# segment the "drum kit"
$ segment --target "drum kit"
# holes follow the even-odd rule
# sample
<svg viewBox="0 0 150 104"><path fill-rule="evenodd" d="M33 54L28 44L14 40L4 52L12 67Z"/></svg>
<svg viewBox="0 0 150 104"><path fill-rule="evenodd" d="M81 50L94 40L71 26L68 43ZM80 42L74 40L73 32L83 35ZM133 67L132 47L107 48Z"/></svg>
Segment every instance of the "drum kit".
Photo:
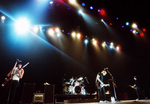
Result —
<svg viewBox="0 0 150 104"><path fill-rule="evenodd" d="M68 82L64 82L64 86L63 91L65 94L76 95L86 95L85 85L84 82L84 78L83 77L75 78L71 77L73 78L70 78Z"/></svg>

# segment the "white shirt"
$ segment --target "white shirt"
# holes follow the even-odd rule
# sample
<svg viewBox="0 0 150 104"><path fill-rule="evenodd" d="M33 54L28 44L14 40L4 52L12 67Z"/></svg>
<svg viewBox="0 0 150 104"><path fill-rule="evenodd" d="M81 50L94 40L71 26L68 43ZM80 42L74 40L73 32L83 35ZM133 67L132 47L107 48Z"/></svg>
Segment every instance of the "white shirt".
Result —
<svg viewBox="0 0 150 104"><path fill-rule="evenodd" d="M22 69L19 70L17 66L16 68L14 68L11 75L12 75L12 80L16 80L19 81L20 79L19 74L17 73L18 69L21 74L21 70L24 70Z"/></svg>

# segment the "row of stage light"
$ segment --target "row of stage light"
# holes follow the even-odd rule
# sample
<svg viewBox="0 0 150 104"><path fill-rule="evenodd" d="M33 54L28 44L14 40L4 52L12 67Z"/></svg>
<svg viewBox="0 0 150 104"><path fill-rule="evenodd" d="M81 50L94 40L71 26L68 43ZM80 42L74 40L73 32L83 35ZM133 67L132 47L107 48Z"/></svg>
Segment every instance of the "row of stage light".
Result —
<svg viewBox="0 0 150 104"><path fill-rule="evenodd" d="M30 26L29 21L25 18L22 18L18 19L15 23L15 28L16 32L17 32L21 35L26 34L27 31L30 30L35 34L37 35L40 30L41 30L45 33L46 33L50 36L54 37L56 36L57 38L61 38L61 36L64 31L65 30L62 30L58 27L48 27L48 29L43 28L43 27L38 25L32 26ZM73 39L82 40L83 40L84 44L87 45L90 43L92 43L92 45L97 46L102 46L103 48L107 48L106 47L110 49L117 50L115 51L119 51L121 50L121 46L116 44L117 43L103 41L101 44L97 39L93 38L91 39L86 36L84 36L79 32L73 31L70 33L71 32L66 33L71 36ZM1 16L1 19L2 23L6 23L4 22L6 18L5 16Z"/></svg>
<svg viewBox="0 0 150 104"><path fill-rule="evenodd" d="M109 42L103 41L101 44L97 39L93 38L91 39L86 36L84 36L79 32L73 31L70 33L71 32L66 33L71 36L73 39L78 40L82 40L86 46L90 43L92 43L92 45L96 46L100 46L100 44L103 48L107 48L112 49L118 51L122 50L121 49L121 46L113 42ZM62 30L58 27L51 27L46 30L41 28L43 27L39 26L33 26L32 29L33 32L37 34L38 34L39 29L43 29L41 30L49 35L49 36L54 37L61 38L62 33L63 35L64 30Z"/></svg>

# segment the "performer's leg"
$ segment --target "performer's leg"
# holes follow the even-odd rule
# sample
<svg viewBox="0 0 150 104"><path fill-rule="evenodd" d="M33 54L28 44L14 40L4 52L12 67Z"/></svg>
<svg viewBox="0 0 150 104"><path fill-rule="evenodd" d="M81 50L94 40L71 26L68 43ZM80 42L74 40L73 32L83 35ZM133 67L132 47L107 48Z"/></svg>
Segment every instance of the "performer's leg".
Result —
<svg viewBox="0 0 150 104"><path fill-rule="evenodd" d="M19 82L17 81L12 81L11 90L10 97L9 104L13 104L15 97L16 90L19 84Z"/></svg>
<svg viewBox="0 0 150 104"><path fill-rule="evenodd" d="M106 100L105 89L105 87L101 88L103 89L103 99Z"/></svg>
<svg viewBox="0 0 150 104"><path fill-rule="evenodd" d="M99 89L99 95L101 101L102 99L102 88Z"/></svg>
<svg viewBox="0 0 150 104"><path fill-rule="evenodd" d="M145 98L146 98L146 96L142 91L140 87L137 87L138 96L140 97L140 95Z"/></svg>

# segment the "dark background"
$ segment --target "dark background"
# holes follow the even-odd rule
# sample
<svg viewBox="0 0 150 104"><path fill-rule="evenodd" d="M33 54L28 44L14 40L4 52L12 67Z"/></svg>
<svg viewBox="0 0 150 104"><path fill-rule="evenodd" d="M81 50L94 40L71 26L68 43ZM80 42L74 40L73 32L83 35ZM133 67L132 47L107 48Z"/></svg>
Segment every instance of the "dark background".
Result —
<svg viewBox="0 0 150 104"><path fill-rule="evenodd" d="M95 85L94 83L96 75L98 72L103 70L103 68L108 67L110 72L112 73L115 78L117 86L117 92L118 96L122 93L127 92L130 99L137 98L129 95L135 95L133 90L128 87L129 84L133 84L133 76L136 75L139 77L143 91L149 96L149 69L150 65L149 62L150 54L149 46L150 48L149 24L150 20L149 11L149 0L94 0L83 0L79 1L80 4L85 1L86 7L84 7L89 15L93 16L95 23L89 26L72 6L68 11L68 7L59 1L55 1L51 7L48 3L46 5L39 7L38 1L34 0L7 0L3 1L1 0L0 5L1 15L5 13L5 16L7 13L8 16L4 24L0 23L0 78L0 82L2 82L6 75L12 68L17 58L23 61L24 64L29 61L30 62L29 66L25 68L25 73L20 85L20 90L23 83L36 83L37 89L41 89L44 82L48 82L56 85L56 93L62 93L62 81L65 74L68 80L71 76L76 77L84 76L88 78L90 83L87 90L91 93L95 91ZM43 33L46 35L46 41L41 40L42 36L35 36L30 33L28 33L26 37L17 36L13 29L13 22L12 18L16 19L19 15L28 16L31 20L33 25L49 24L51 26L59 26L64 32L64 37L61 42L57 40L57 41L48 37L46 32ZM73 30L79 30L84 36L88 36L89 38L96 37L99 41L103 41L114 42L122 46L121 53L117 53L114 51L105 51L101 48L98 52L92 45L85 46L83 41L77 41L72 39L67 33ZM139 29L146 28L146 32L144 37L139 36L135 37L130 31L130 27L126 27L123 29L120 27L125 24L126 21L133 22L137 22ZM114 25L110 26L111 30L108 30L103 23L99 22L102 18ZM103 8L106 12L106 16L101 16L97 11L98 8ZM90 5L93 5L94 9L92 12L89 8ZM108 79L111 78L107 74ZM43 27L44 30L48 27ZM117 16L119 19L115 20ZM56 6L57 3L60 6ZM65 0L64 2L68 4Z"/></svg>

